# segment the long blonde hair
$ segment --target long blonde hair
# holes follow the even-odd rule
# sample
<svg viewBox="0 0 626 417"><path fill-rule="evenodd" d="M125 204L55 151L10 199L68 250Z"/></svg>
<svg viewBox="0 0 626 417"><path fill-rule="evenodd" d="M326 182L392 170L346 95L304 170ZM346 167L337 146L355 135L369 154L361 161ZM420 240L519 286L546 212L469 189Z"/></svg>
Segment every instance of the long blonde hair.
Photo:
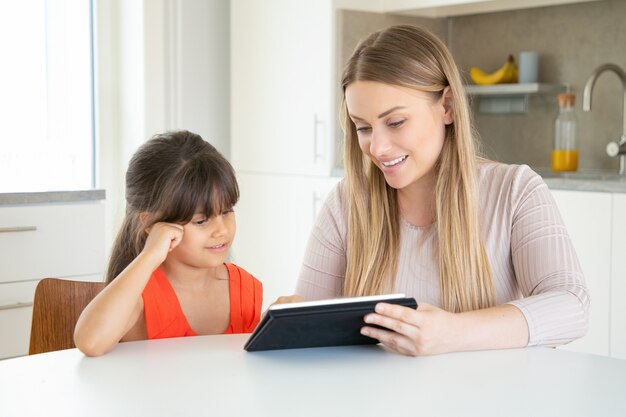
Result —
<svg viewBox="0 0 626 417"><path fill-rule="evenodd" d="M445 88L449 86L453 112L453 123L447 126L444 142L436 167L435 211L439 243L438 258L440 273L441 306L448 311L459 312L489 307L495 305L495 293L489 261L480 236L477 187L478 157L468 104L458 70L448 49L436 36L424 29L401 24L373 34L360 43L346 65L342 79L342 90L357 80L378 82L411 88L432 94L435 99L440 98ZM394 288L399 253L400 225L397 192L387 184L383 175L373 162L365 156L359 147L355 125L351 120L344 102L342 108L345 137L344 158L348 204L347 268L344 289L345 295L367 295L388 292Z"/></svg>

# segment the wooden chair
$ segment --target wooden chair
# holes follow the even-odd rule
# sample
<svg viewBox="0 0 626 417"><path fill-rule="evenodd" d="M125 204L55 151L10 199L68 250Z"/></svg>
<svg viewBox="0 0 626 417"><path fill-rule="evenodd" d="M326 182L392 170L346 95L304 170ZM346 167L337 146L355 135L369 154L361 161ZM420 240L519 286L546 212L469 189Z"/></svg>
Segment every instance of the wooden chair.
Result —
<svg viewBox="0 0 626 417"><path fill-rule="evenodd" d="M29 351L29 355L59 350L74 348L73 335L75 326L79 316L88 303L105 287L105 283L66 280L53 278L47 278L40 281L36 287L33 305L33 312Z"/></svg>

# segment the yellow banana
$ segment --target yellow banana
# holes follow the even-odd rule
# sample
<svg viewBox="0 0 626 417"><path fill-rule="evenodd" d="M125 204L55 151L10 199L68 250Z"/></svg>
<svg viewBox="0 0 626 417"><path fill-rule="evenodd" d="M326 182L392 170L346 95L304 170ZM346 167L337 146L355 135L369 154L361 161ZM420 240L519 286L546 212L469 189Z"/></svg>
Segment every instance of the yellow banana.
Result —
<svg viewBox="0 0 626 417"><path fill-rule="evenodd" d="M509 55L507 61L498 69L492 73L488 73L477 67L471 67L469 74L474 83L481 85L488 85L504 83L512 83L517 82L517 66L512 55Z"/></svg>
<svg viewBox="0 0 626 417"><path fill-rule="evenodd" d="M519 78L519 72L517 63L514 63L514 68L512 78L510 82L513 83L517 83Z"/></svg>

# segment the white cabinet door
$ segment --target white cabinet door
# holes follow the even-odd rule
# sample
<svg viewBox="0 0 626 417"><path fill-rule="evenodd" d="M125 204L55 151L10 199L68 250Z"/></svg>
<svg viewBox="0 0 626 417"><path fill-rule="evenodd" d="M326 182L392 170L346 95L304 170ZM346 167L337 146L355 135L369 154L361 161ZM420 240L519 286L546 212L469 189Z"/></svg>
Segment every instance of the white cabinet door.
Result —
<svg viewBox="0 0 626 417"><path fill-rule="evenodd" d="M104 201L95 201L17 205L0 207L0 272L0 282L9 282L41 279L47 277L64 277L102 273L105 253L104 222Z"/></svg>
<svg viewBox="0 0 626 417"><path fill-rule="evenodd" d="M591 297L591 314L589 330L586 336L563 347L563 348L582 352L609 355L610 280L611 246L611 216L612 194L607 193L557 190L551 190L555 199L566 227L575 247Z"/></svg>
<svg viewBox="0 0 626 417"><path fill-rule="evenodd" d="M232 0L231 5L231 152L233 165L238 172L253 172L316 175L329 175L332 163L331 128L332 87L334 18L331 0L252 0Z"/></svg>
<svg viewBox="0 0 626 417"><path fill-rule="evenodd" d="M30 335L30 327L32 315L32 306L26 305L22 307L7 309L0 309L0 329L2 341L0 344L0 359L21 356L28 354Z"/></svg>
<svg viewBox="0 0 626 417"><path fill-rule="evenodd" d="M623 359L626 359L626 194L613 194L613 205L612 252L611 309L611 356Z"/></svg>
<svg viewBox="0 0 626 417"><path fill-rule="evenodd" d="M235 209L237 224L237 231L231 255L231 261L242 267L262 281L264 288L264 309L279 296L293 294L300 269L306 244L316 216L331 188L339 179L333 178L305 177L238 173L241 198Z"/></svg>
<svg viewBox="0 0 626 417"><path fill-rule="evenodd" d="M0 358L24 355L28 353L34 292L37 284L43 278L50 277L89 281L102 281L105 261L104 214L104 202L100 200L89 201L57 203L25 204L0 207L0 267L2 271L0 278Z"/></svg>

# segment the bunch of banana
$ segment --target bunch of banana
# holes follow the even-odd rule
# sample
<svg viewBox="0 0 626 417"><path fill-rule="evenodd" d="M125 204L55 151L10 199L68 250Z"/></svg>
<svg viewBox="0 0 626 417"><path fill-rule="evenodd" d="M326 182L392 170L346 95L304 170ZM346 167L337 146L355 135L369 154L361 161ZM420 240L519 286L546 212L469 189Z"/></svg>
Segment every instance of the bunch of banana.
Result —
<svg viewBox="0 0 626 417"><path fill-rule="evenodd" d="M518 67L513 56L514 55L509 55L507 61L498 69L492 73L488 73L477 67L471 67L469 74L474 83L481 85L488 85L506 83L516 83L518 80Z"/></svg>

